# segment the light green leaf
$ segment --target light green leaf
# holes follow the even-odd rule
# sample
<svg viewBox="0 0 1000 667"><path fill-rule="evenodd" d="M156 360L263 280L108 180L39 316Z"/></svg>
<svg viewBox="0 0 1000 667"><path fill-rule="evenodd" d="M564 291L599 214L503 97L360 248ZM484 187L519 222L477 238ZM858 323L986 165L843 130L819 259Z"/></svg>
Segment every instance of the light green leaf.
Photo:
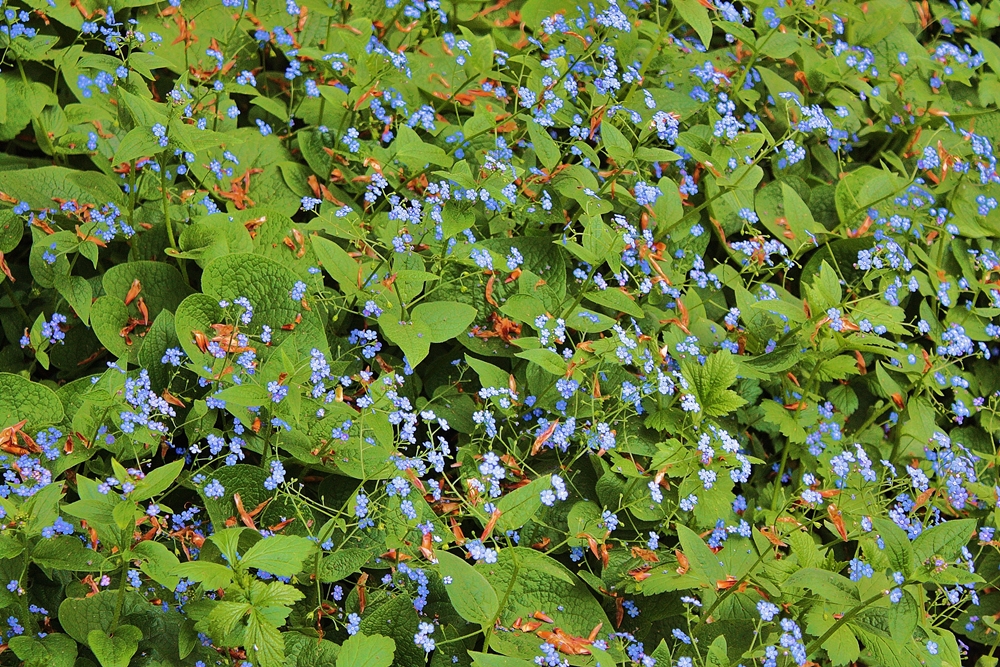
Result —
<svg viewBox="0 0 1000 667"><path fill-rule="evenodd" d="M414 318L408 321L401 321L399 311L386 309L378 319L379 327L384 336L403 351L411 367L415 368L429 353L431 338L431 332L423 321Z"/></svg>
<svg viewBox="0 0 1000 667"><path fill-rule="evenodd" d="M545 348L540 348L518 352L515 356L526 359L544 369L553 375L562 376L566 375L566 361L559 355Z"/></svg>
<svg viewBox="0 0 1000 667"><path fill-rule="evenodd" d="M706 7L696 0L676 0L675 5L682 18L696 31L702 43L706 48L710 47L713 29L712 23Z"/></svg>
<svg viewBox="0 0 1000 667"><path fill-rule="evenodd" d="M783 588L805 588L811 590L829 602L839 605L846 605L845 609L857 605L860 601L857 584L842 575L826 570L814 568L803 568L795 573L784 582Z"/></svg>
<svg viewBox="0 0 1000 667"><path fill-rule="evenodd" d="M635 303L632 297L620 290L615 288L598 291L592 291L585 293L584 298L589 301L609 308L613 311L627 314L637 318L644 318L645 314L639 305Z"/></svg>
<svg viewBox="0 0 1000 667"><path fill-rule="evenodd" d="M475 319L477 312L475 308L467 304L448 301L424 302L414 308L412 313L414 321L421 323L421 328L429 332L430 342L435 343L447 342L463 333Z"/></svg>
<svg viewBox="0 0 1000 667"><path fill-rule="evenodd" d="M366 549L346 547L322 557L318 577L322 583L333 583L341 580L359 571L371 557L371 552Z"/></svg>
<svg viewBox="0 0 1000 667"><path fill-rule="evenodd" d="M911 574L914 568L914 556L913 547L905 532L893 522L884 518L874 518L873 523L885 546L884 550L892 568L907 577Z"/></svg>
<svg viewBox="0 0 1000 667"><path fill-rule="evenodd" d="M247 602L232 602L223 600L214 605L207 619L211 633L220 639L224 638L232 632L249 613L253 607Z"/></svg>
<svg viewBox="0 0 1000 667"><path fill-rule="evenodd" d="M146 540L138 543L132 548L132 552L141 558L140 568L146 575L169 590L174 590L180 579L173 573L179 564L177 556L161 543L150 540Z"/></svg>
<svg viewBox="0 0 1000 667"><path fill-rule="evenodd" d="M558 164L561 158L561 154L555 142L544 128L534 121L529 119L527 122L529 134L536 154L543 166L550 171Z"/></svg>
<svg viewBox="0 0 1000 667"><path fill-rule="evenodd" d="M167 490L180 473L184 465L184 460L180 459L169 464L157 467L150 471L143 479L136 483L135 488L129 496L129 499L135 502L141 502L159 495Z"/></svg>
<svg viewBox="0 0 1000 667"><path fill-rule="evenodd" d="M111 162L115 165L129 162L138 158L154 156L165 149L159 145L157 138L153 136L151 128L143 126L132 128L121 140Z"/></svg>
<svg viewBox="0 0 1000 667"><path fill-rule="evenodd" d="M543 475L530 483L515 490L505 495L496 503L496 507L501 513L496 524L496 528L501 531L516 530L528 523L542 507L540 494L543 490L551 489L551 475Z"/></svg>
<svg viewBox="0 0 1000 667"><path fill-rule="evenodd" d="M913 632L919 622L920 610L918 603L908 590L903 590L903 595L899 602L890 604L887 613L890 634L895 641L902 642L909 642L912 638Z"/></svg>
<svg viewBox="0 0 1000 667"><path fill-rule="evenodd" d="M472 667L535 667L536 663L518 658L470 651L469 655L473 658Z"/></svg>
<svg viewBox="0 0 1000 667"><path fill-rule="evenodd" d="M495 592L485 577L463 559L446 551L439 551L437 555L439 563L439 570L442 577L450 577L452 582L444 584L448 595L456 611L466 620L485 627L493 623L499 607L499 601Z"/></svg>
<svg viewBox="0 0 1000 667"><path fill-rule="evenodd" d="M631 144L621 131L605 119L601 124L600 132L605 150L611 158L613 158L620 168L633 157L633 152Z"/></svg>
<svg viewBox="0 0 1000 667"><path fill-rule="evenodd" d="M198 582L201 582L206 589L211 590L227 587L233 580L233 571L221 564L204 561L194 561L181 563L173 569L172 574Z"/></svg>
<svg viewBox="0 0 1000 667"><path fill-rule="evenodd" d="M245 643L248 655L256 667L284 667L285 661L283 637L277 628L269 622L265 615L255 608L248 618L245 637Z"/></svg>
<svg viewBox="0 0 1000 667"><path fill-rule="evenodd" d="M718 557L713 553L699 535L684 525L678 523L677 531L682 551L688 560L690 568L690 574L698 578L705 584L714 589L717 582L726 578L726 572Z"/></svg>
<svg viewBox="0 0 1000 667"><path fill-rule="evenodd" d="M337 667L388 667L392 664L395 651L395 643L391 638L380 635L366 635L359 633L352 636L342 644L340 653L337 660Z"/></svg>
<svg viewBox="0 0 1000 667"><path fill-rule="evenodd" d="M246 553L240 563L241 567L245 569L253 567L276 576L292 576L300 572L304 561L316 548L315 543L303 537L284 535L276 535L261 540L254 544Z"/></svg>

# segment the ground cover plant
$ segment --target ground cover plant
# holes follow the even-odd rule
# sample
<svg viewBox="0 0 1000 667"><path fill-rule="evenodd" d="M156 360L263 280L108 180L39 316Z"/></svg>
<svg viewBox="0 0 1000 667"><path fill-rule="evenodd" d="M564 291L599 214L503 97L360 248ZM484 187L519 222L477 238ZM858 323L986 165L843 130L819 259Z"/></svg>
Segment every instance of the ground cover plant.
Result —
<svg viewBox="0 0 1000 667"><path fill-rule="evenodd" d="M0 320L0 608L0 665L340 667L638 665L643 667L996 666L1000 605L996 434L1000 433L1000 191L995 148L1000 140L1000 2L876 0L593 0L168 0L16 0L5 4L0 74Z"/></svg>

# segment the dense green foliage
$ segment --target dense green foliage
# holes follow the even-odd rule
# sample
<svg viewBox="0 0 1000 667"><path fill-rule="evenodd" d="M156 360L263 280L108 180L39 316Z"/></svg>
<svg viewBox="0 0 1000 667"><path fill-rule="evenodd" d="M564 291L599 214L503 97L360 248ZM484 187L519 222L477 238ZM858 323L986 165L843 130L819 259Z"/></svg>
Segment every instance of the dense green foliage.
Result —
<svg viewBox="0 0 1000 667"><path fill-rule="evenodd" d="M545 666L744 667L997 665L1000 563L996 434L1000 434L1000 186L995 148L1000 142L1000 2L873 0L498 0L168 0L17 0L6 5L0 83L0 465L0 619L6 618L0 664L33 667L284 667Z"/></svg>

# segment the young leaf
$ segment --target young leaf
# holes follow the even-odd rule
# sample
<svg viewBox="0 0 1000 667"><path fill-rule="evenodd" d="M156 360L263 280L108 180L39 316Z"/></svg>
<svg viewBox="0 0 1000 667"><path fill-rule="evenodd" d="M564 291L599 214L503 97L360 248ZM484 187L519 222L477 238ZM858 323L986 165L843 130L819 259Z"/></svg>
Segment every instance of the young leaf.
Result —
<svg viewBox="0 0 1000 667"><path fill-rule="evenodd" d="M138 482L129 497L133 502L141 502L159 495L166 491L178 476L184 465L184 459L179 459L169 464L155 468L148 473L143 479Z"/></svg>

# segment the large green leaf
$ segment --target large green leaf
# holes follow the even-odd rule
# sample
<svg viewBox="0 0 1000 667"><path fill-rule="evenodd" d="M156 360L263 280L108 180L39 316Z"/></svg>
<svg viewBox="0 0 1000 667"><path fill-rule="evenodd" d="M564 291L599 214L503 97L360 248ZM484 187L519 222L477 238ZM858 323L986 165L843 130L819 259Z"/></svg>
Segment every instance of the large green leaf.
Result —
<svg viewBox="0 0 1000 667"><path fill-rule="evenodd" d="M352 636L342 644L340 653L337 659L337 667L389 667L392 663L395 650L395 643L391 638L381 635L367 635L359 633Z"/></svg>
<svg viewBox="0 0 1000 667"><path fill-rule="evenodd" d="M28 420L23 431L33 436L35 431L51 424L56 424L62 421L64 413L62 402L48 386L33 382L22 376L9 373L0 373L0 428L12 425L22 420Z"/></svg>
<svg viewBox="0 0 1000 667"><path fill-rule="evenodd" d="M203 292L216 300L226 300L230 302L239 297L248 298L255 312L251 324L240 329L246 333L259 335L263 325L269 325L274 332L271 348L258 346L258 355L266 358L269 349L277 346L294 332L294 344L306 357L312 348L327 349L326 336L317 309L305 309L300 302L292 300L290 294L301 277L281 263L257 254L231 254L217 258L206 267L202 277ZM191 336L189 332L182 336L180 318L178 317L178 337L183 341ZM281 330L286 326L294 326L294 330Z"/></svg>
<svg viewBox="0 0 1000 667"><path fill-rule="evenodd" d="M504 627L511 628L517 618L528 618L537 612L542 612L553 619L553 625L571 635L586 636L600 623L605 629L611 626L599 602L594 598L586 584L557 561L532 549L521 547L501 549L496 563L480 562L474 567L484 575L498 595L501 609L498 621ZM538 637L533 634L515 631L492 634L490 647L501 653L531 660L537 653Z"/></svg>
<svg viewBox="0 0 1000 667"><path fill-rule="evenodd" d="M449 598L458 613L467 621L487 627L492 623L498 611L499 603L497 596L487 579L471 565L459 557L444 551L437 553L439 564L439 570L443 578L450 578L450 583L445 583Z"/></svg>

